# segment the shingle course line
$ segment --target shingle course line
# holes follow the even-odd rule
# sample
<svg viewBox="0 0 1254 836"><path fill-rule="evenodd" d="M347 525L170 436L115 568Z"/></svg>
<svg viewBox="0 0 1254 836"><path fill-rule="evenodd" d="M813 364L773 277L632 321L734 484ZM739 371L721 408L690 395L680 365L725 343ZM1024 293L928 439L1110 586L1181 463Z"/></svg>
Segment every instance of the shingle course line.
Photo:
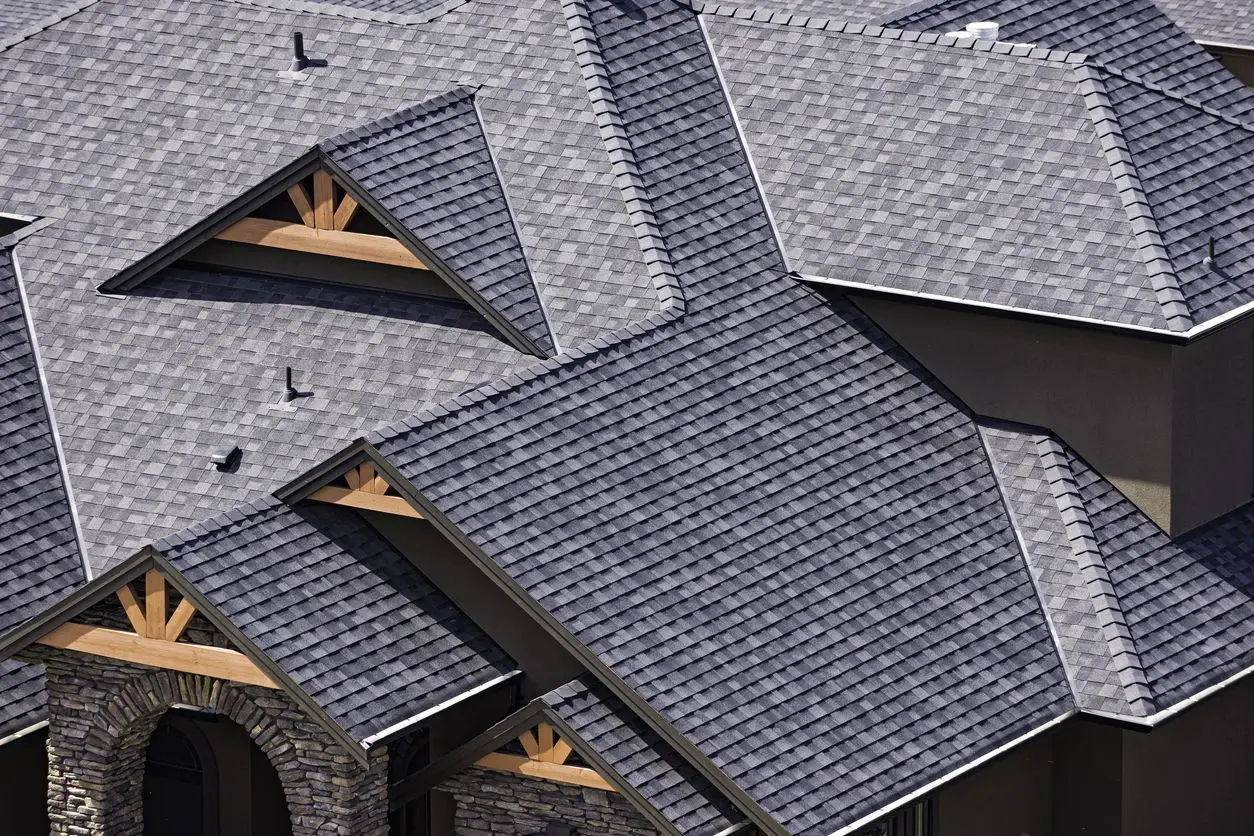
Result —
<svg viewBox="0 0 1254 836"><path fill-rule="evenodd" d="M71 4L24 29L18 31L6 38L0 38L0 53L16 45L49 29L94 5L99 0L80 0L78 2Z"/></svg>

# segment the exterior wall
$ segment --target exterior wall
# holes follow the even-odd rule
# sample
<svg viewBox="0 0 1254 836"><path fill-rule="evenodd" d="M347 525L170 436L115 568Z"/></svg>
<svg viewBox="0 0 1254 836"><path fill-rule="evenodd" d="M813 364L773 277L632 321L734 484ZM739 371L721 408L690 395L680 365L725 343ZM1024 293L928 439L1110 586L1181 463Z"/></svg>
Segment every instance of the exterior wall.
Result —
<svg viewBox="0 0 1254 836"><path fill-rule="evenodd" d="M3 825L0 829L10 836L46 836L49 831L46 798L47 777L46 732L33 732L0 747L0 821Z"/></svg>
<svg viewBox="0 0 1254 836"><path fill-rule="evenodd" d="M274 766L286 798L294 836L384 836L387 832L387 747L375 748L365 769L285 694L280 691L150 668L98 657L34 646L22 658L45 665L48 684L48 812L53 836L142 836L142 790L147 743L159 718L174 704L187 705L219 713L245 728Z"/></svg>
<svg viewBox="0 0 1254 836"><path fill-rule="evenodd" d="M1220 48L1208 48L1210 52L1218 58L1230 72L1248 86L1254 86L1254 52L1249 51L1227 50Z"/></svg>
<svg viewBox="0 0 1254 836"><path fill-rule="evenodd" d="M520 665L524 673L522 692L525 699L538 697L583 674L582 666L511 600L491 583L451 542L425 522L397 516L370 512L362 512L375 528L402 554Z"/></svg>
<svg viewBox="0 0 1254 836"><path fill-rule="evenodd" d="M1054 836L1118 836L1122 831L1121 805L1122 781L1122 730L1111 725L1073 719L1061 725L1052 739L1054 764L1053 775L1054 809L1053 818Z"/></svg>
<svg viewBox="0 0 1254 836"><path fill-rule="evenodd" d="M860 307L919 360L976 413L1051 428L1165 530L1177 535L1249 501L1254 489L1254 330L1248 321L1238 322L1184 346L1119 333L850 293Z"/></svg>
<svg viewBox="0 0 1254 836"><path fill-rule="evenodd" d="M942 789L934 799L937 831L941 836L1051 836L1053 799L1052 784L1052 735L1029 742Z"/></svg>
<svg viewBox="0 0 1254 836"><path fill-rule="evenodd" d="M1125 836L1176 836L1180 834L1245 833L1250 831L1248 800L1254 777L1254 680L1246 679L1190 708L1148 734L1134 731L1123 731L1123 819Z"/></svg>
<svg viewBox="0 0 1254 836"><path fill-rule="evenodd" d="M653 836L659 832L621 795L590 788L584 788L523 776L472 767L441 784L439 789L455 799L454 835L459 836L527 836L544 833L549 822L571 825L580 836Z"/></svg>

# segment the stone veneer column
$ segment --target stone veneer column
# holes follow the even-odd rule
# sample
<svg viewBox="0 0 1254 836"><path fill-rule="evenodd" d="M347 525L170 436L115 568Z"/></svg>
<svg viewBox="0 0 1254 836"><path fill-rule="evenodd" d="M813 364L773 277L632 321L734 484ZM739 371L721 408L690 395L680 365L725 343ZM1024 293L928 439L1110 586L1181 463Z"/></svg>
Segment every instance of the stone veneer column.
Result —
<svg viewBox="0 0 1254 836"><path fill-rule="evenodd" d="M571 825L579 836L657 836L658 832L621 794L558 783L541 779L473 767L439 784L438 790L453 795L456 801L455 836L527 836L544 833L548 824L553 822Z"/></svg>
<svg viewBox="0 0 1254 836"><path fill-rule="evenodd" d="M387 747L372 749L365 769L284 692L35 646L21 655L26 660L46 666L48 705L49 814L52 836L142 836L142 792L147 744L160 717L174 704L198 707L223 715L243 727L272 763L283 788L295 836L387 836Z"/></svg>

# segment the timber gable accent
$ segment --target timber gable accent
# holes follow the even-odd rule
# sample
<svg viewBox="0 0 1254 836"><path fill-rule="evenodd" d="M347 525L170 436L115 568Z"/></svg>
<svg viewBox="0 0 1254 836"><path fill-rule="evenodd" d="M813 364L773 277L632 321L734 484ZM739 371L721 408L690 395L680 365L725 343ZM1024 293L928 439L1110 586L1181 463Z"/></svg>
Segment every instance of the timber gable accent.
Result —
<svg viewBox="0 0 1254 836"><path fill-rule="evenodd" d="M178 641L197 611L195 604L185 597L180 600L173 613L169 612L166 577L156 568L150 568L144 574L144 597L142 606L130 582L116 589L116 597L134 632L95 625L67 622L60 624L34 641L42 645L154 667L276 689L280 687L247 656L233 649L199 645Z"/></svg>
<svg viewBox="0 0 1254 836"><path fill-rule="evenodd" d="M571 745L560 738L548 722L540 721L534 728L523 731L518 739L526 754L520 755L497 751L485 754L474 763L481 768L517 774L562 783L614 792L619 790L593 769L566 763L573 751Z"/></svg>
<svg viewBox="0 0 1254 836"><path fill-rule="evenodd" d="M419 519L423 519L422 515L403 498L384 477L378 474L373 463L365 462L349 468L338 477L333 484L326 485L312 492L309 496L310 500Z"/></svg>

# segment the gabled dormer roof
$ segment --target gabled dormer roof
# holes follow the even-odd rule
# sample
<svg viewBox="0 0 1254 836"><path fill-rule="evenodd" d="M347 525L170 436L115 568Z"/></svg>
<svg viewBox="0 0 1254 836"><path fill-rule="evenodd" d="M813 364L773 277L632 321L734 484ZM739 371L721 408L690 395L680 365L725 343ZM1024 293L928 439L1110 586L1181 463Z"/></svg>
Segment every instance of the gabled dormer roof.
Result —
<svg viewBox="0 0 1254 836"><path fill-rule="evenodd" d="M1249 217L1254 216L1254 176L1246 163L1254 132L1238 119L1082 55L1003 43L963 41L930 34L718 7L702 17L790 266L800 276L842 286L1146 331L1170 337L1189 337L1254 303L1254 263L1247 255ZM1217 258L1207 261L1212 236Z"/></svg>
<svg viewBox="0 0 1254 836"><path fill-rule="evenodd" d="M179 257L196 258L196 246L212 238L364 260L411 269L432 271L493 324L519 350L545 357L555 352L555 345L538 291L520 243L508 201L478 115L472 88L460 88L324 141L193 228L101 285L103 292L131 292ZM297 206L303 223L249 217L285 191ZM386 234L365 235L347 230L360 206L386 228ZM313 195L300 184L312 175Z"/></svg>

